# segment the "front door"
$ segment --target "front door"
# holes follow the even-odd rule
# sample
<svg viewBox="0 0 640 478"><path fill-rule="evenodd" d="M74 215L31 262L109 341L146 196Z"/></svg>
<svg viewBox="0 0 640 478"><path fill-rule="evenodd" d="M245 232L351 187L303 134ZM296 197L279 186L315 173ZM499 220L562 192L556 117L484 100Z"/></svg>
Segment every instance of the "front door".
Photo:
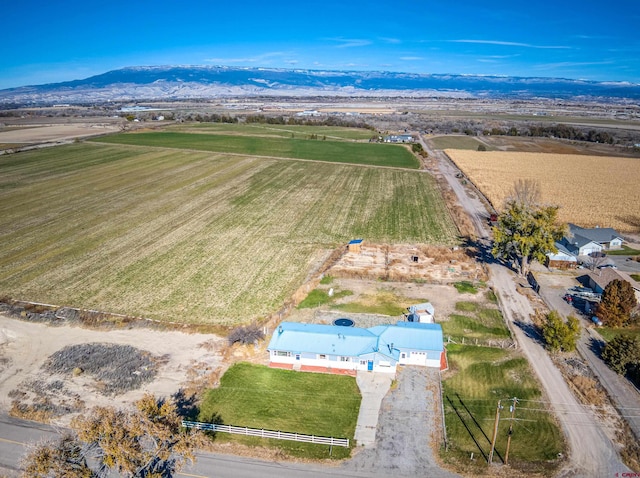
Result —
<svg viewBox="0 0 640 478"><path fill-rule="evenodd" d="M369 371L373 371L373 367L374 363L372 360L369 360L367 366L367 370Z"/></svg>
<svg viewBox="0 0 640 478"><path fill-rule="evenodd" d="M296 354L295 358L298 362L301 358L301 355L300 354Z"/></svg>

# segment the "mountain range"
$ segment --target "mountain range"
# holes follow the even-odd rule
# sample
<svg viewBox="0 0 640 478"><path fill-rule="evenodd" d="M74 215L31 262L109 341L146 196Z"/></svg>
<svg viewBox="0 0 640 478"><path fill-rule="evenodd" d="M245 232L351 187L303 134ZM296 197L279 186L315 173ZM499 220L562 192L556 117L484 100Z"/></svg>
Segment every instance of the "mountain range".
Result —
<svg viewBox="0 0 640 478"><path fill-rule="evenodd" d="M0 90L0 104L54 104L59 103L80 104L119 101L207 99L221 97L268 96L421 97L500 98L513 99L564 99L634 101L640 100L640 84L624 82L604 82L558 78L431 74L418 74L376 71L333 71L290 69L248 68L217 66L145 66L118 69L84 79L65 82L13 88Z"/></svg>

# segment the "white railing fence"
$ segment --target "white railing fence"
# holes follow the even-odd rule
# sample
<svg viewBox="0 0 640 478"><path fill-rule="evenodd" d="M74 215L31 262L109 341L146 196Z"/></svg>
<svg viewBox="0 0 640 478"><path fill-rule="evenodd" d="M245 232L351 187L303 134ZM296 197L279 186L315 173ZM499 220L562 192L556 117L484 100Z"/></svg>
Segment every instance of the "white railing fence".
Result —
<svg viewBox="0 0 640 478"><path fill-rule="evenodd" d="M182 426L188 428L193 428L201 430L227 433L276 439L336 446L349 447L349 439L318 436L269 430L244 427L187 421L182 420Z"/></svg>

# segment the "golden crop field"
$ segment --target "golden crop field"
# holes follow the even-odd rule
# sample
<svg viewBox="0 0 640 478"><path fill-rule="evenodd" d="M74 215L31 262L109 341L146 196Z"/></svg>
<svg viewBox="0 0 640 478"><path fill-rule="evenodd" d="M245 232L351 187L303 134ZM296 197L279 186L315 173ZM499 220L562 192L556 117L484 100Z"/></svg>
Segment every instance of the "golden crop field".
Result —
<svg viewBox="0 0 640 478"><path fill-rule="evenodd" d="M453 244L457 233L432 177L424 172L213 153L87 143L0 156L0 296L121 313L169 321L228 325L245 323L275 311L302 284L313 266L331 250L358 236L373 241Z"/></svg>
<svg viewBox="0 0 640 478"><path fill-rule="evenodd" d="M445 150L448 155L464 173L483 193L497 210L501 209L506 197L518 179L529 179L539 181L543 202L560 206L559 219L564 222L571 222L586 227L612 227L623 232L636 232L640 230L640 159L627 158L560 154L509 152L484 152L460 150Z"/></svg>

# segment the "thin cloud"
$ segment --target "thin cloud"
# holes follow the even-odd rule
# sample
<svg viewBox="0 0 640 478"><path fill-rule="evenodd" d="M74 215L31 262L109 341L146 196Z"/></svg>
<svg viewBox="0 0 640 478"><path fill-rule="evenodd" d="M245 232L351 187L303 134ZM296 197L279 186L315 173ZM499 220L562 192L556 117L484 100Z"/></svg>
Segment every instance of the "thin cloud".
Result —
<svg viewBox="0 0 640 478"><path fill-rule="evenodd" d="M334 38L329 38L328 40L339 43L335 48L346 48L361 47L370 45L373 43L369 40L363 39L356 39Z"/></svg>
<svg viewBox="0 0 640 478"><path fill-rule="evenodd" d="M384 42L392 44L398 44L402 43L402 40L396 38L380 37L379 39Z"/></svg>
<svg viewBox="0 0 640 478"><path fill-rule="evenodd" d="M424 60L424 58L423 57L413 56L403 56L405 57L401 57L398 59L405 61L415 61Z"/></svg>
<svg viewBox="0 0 640 478"><path fill-rule="evenodd" d="M525 43L493 40L475 40L461 39L459 40L449 40L449 42L456 43L461 43L484 44L490 45L511 46L541 49L569 49L572 47L564 46L557 46L537 45Z"/></svg>

